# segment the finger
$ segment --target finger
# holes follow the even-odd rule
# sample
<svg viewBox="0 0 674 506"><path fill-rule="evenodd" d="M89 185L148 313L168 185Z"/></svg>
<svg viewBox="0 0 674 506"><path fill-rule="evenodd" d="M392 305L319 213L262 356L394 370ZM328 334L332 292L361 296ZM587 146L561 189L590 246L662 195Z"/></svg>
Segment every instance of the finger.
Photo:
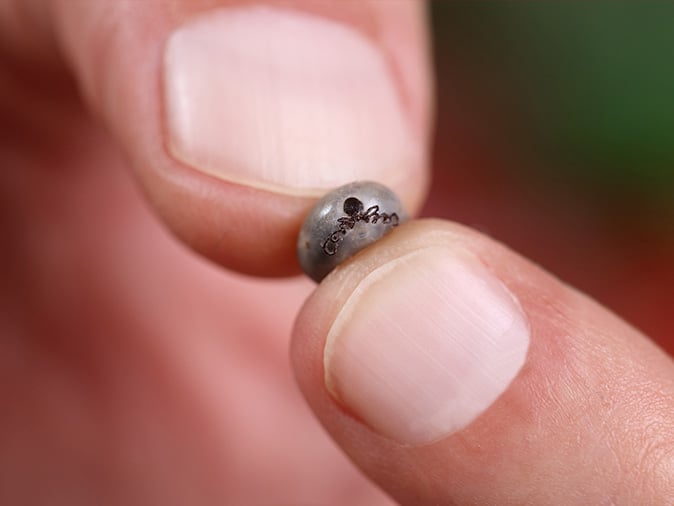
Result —
<svg viewBox="0 0 674 506"><path fill-rule="evenodd" d="M403 226L335 270L319 285L297 319L292 348L293 367L307 401L336 441L366 474L402 504L667 504L674 495L674 367L672 360L640 333L591 300L485 236L442 221L416 221Z"/></svg>
<svg viewBox="0 0 674 506"><path fill-rule="evenodd" d="M168 226L192 247L226 266L256 274L284 274L297 270L294 247L301 220L317 196L342 183L360 179L379 181L395 189L412 212L419 208L425 192L429 99L422 4L408 1L382 2L301 1L259 2L215 0L167 2L4 0L0 10L0 27L29 26L34 30L8 30L12 45L28 53L38 40L54 39L74 73L88 104L120 141L148 197Z"/></svg>

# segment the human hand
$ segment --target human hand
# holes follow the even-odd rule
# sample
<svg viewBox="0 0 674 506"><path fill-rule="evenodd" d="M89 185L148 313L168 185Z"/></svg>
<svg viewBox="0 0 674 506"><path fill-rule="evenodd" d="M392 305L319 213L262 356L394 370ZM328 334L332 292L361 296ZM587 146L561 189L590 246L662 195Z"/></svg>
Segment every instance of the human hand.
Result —
<svg viewBox="0 0 674 506"><path fill-rule="evenodd" d="M2 298L2 388L0 502L4 504L192 504L321 503L370 505L389 502L362 478L367 476L404 504L665 504L674 494L672 478L674 368L670 359L627 324L491 239L446 221L410 222L343 266L316 289L297 318L291 350L293 370L311 409L363 474L356 473L316 426L296 392L286 356L292 322L313 285L306 281L256 281L220 271L167 234L152 214L193 250L232 270L268 276L295 273L294 244L298 226L317 194L353 179L379 179L397 192L412 213L420 208L425 192L429 105L423 25L418 3L285 2L270 10L229 1L225 10L211 10L222 2L58 2L6 0L0 4L2 63ZM143 193L142 199L122 167L128 164ZM324 345L329 334L331 346L324 362Z"/></svg>

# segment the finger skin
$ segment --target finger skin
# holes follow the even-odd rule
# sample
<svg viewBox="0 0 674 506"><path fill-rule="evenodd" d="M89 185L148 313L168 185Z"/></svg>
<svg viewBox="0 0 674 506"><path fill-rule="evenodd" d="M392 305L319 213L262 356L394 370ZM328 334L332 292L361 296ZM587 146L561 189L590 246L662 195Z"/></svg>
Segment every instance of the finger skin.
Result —
<svg viewBox="0 0 674 506"><path fill-rule="evenodd" d="M674 368L672 360L640 333L602 307L503 246L469 229L435 219L407 223L333 272L314 292L296 321L292 349L292 359L298 382L309 404L335 440L365 473L402 504L667 504L674 495ZM433 244L472 251L508 288L519 301L531 327L531 342L525 365L502 396L466 428L429 445L407 446L380 436L332 398L324 385L323 348L326 334L342 304L365 274L395 255Z"/></svg>
<svg viewBox="0 0 674 506"><path fill-rule="evenodd" d="M213 0L171 2L157 1L130 2L104 1L52 1L12 2L5 0L0 11L0 26L28 26L41 32L34 37L16 29L9 32L7 44L19 55L39 55L44 60L53 60L53 46L60 47L88 105L121 143L144 191L155 210L173 232L195 250L229 268L260 275L286 275L299 271L294 251L297 234L303 218L318 195L305 196L277 193L215 178L194 169L172 156L168 146L162 83L163 52L167 40L175 29L197 16L206 16L215 10L259 6L260 2ZM413 129L420 138L428 139L430 99L423 4L415 2L388 2L385 9L378 1L344 2L281 1L268 3L271 7L304 12L330 19L358 31L382 51ZM409 175L394 186L411 213L419 210L426 191L427 167L409 167ZM49 50L35 46L35 40L51 41Z"/></svg>

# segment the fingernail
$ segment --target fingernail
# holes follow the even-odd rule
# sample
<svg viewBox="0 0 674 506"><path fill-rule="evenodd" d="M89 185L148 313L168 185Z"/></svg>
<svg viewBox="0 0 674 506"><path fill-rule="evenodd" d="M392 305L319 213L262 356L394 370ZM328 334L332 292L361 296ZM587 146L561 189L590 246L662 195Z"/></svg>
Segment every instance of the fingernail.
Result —
<svg viewBox="0 0 674 506"><path fill-rule="evenodd" d="M441 247L432 247L396 259L375 270L364 278L344 305L328 334L324 355L326 386L333 396L377 432L402 444L417 445L431 442L464 428L488 408L506 389L523 365L530 340L528 324L519 304L503 283L492 275L477 258L468 253L460 253Z"/></svg>
<svg viewBox="0 0 674 506"><path fill-rule="evenodd" d="M164 90L169 149L175 158L201 171L229 181L283 193L314 195L353 180L373 180L391 184L407 175L412 167L420 165L420 143L412 133L392 76L381 51L364 35L349 26L312 14L269 7L219 8L182 25L169 39L165 49Z"/></svg>

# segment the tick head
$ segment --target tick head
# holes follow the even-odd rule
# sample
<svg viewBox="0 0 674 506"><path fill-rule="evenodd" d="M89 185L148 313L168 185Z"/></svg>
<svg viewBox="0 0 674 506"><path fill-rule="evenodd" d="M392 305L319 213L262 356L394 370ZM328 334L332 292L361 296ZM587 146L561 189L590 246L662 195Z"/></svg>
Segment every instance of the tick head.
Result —
<svg viewBox="0 0 674 506"><path fill-rule="evenodd" d="M354 216L359 213L363 211L364 207L363 203L355 197L349 197L344 201L343 208L344 212L349 216Z"/></svg>

